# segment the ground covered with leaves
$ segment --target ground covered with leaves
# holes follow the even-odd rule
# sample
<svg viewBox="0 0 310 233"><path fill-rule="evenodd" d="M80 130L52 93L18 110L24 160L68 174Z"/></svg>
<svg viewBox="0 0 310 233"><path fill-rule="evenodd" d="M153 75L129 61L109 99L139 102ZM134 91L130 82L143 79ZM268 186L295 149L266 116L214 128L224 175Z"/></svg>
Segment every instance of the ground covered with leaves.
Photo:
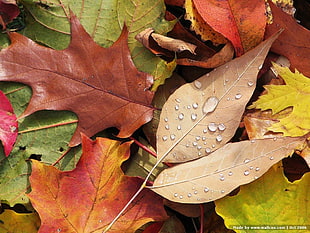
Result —
<svg viewBox="0 0 310 233"><path fill-rule="evenodd" d="M55 0L41 1L29 0L11 1L0 0L0 22L3 32L0 36L0 199L0 233L43 233L60 232L69 233L112 232L170 233L249 232L306 232L310 230L310 174L310 151L309 147L310 117L308 109L310 98L310 36L309 1L305 0L256 0L252 1L228 0L125 0L89 1Z"/></svg>

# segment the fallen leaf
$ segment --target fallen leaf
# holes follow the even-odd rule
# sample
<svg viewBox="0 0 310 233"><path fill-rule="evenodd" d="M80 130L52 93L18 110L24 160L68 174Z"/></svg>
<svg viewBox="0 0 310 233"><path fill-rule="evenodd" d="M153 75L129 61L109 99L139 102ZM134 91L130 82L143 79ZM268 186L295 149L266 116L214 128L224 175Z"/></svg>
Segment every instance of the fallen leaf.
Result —
<svg viewBox="0 0 310 233"><path fill-rule="evenodd" d="M81 132L91 136L107 127L117 127L120 131L118 137L129 137L138 127L151 120L153 109L151 104L153 93L148 90L152 83L152 77L145 73L138 71L132 62L127 44L127 32L125 27L119 39L109 48L103 48L96 44L83 28L76 17L72 15L71 20L72 39L68 49L59 51L44 47L17 33L9 33L12 43L7 49L3 49L0 54L1 68L0 81L12 81L24 83L32 87L33 95L27 108L21 117L27 116L36 111L44 109L53 110L67 110L75 112L79 119L77 128L69 144L71 146L79 144Z"/></svg>
<svg viewBox="0 0 310 233"><path fill-rule="evenodd" d="M164 105L160 117L160 121L157 132L157 155L160 160L163 156L165 162L183 162L207 155L223 145L231 139L239 125L243 113L246 105L255 89L256 77L259 71L271 45L277 36L277 34L262 43L257 47L239 58L235 59L192 82L184 85L179 88L172 94Z"/></svg>
<svg viewBox="0 0 310 233"><path fill-rule="evenodd" d="M17 213L13 210L5 209L0 215L0 232L5 233L19 233L23 232L32 233L37 233L40 226L40 219L37 213Z"/></svg>
<svg viewBox="0 0 310 233"><path fill-rule="evenodd" d="M82 142L83 153L75 169L71 171L61 172L54 167L45 165L35 160L32 161L32 172L30 179L32 190L28 195L34 207L39 214L42 222L39 232L102 232L131 198L139 188L144 181L137 177L129 177L124 175L120 167L123 162L129 158L130 142L122 143L104 138L97 138L94 142L85 136L82 136ZM161 221L165 220L167 216L163 206L162 199L150 190L144 189L127 210L111 228L111 232L134 232L142 225L150 221Z"/></svg>
<svg viewBox="0 0 310 233"><path fill-rule="evenodd" d="M283 32L271 47L271 51L284 56L288 58L290 62L291 66L290 67L292 70L297 69L306 76L310 76L310 63L308 62L310 59L310 48L309 43L310 31L298 24L294 18L284 12L279 8L269 1L272 11L273 19L273 23L266 26L266 30L265 37L269 38L268 37L280 29L285 29Z"/></svg>
<svg viewBox="0 0 310 233"><path fill-rule="evenodd" d="M168 199L175 202L186 203L201 203L213 201L225 196L240 185L249 183L257 179L265 173L271 166L279 161L283 158L292 154L295 148L299 150L305 147L305 138L288 138L267 139L247 141L243 141L235 143L229 143L214 152L208 156L169 168L163 171L155 180L153 185L150 189Z"/></svg>
<svg viewBox="0 0 310 233"><path fill-rule="evenodd" d="M209 25L216 31L231 41L235 49L237 57L258 45L263 40L266 22L265 9L265 1L261 0L251 1L251 5L247 0L242 1L238 0L227 0L223 1L215 0L210 1L198 0L191 0L199 16Z"/></svg>
<svg viewBox="0 0 310 233"><path fill-rule="evenodd" d="M16 116L14 113L14 111L10 102L2 91L0 91L0 139L2 142L4 149L5 155L8 156L12 150L14 144L16 140L18 133L18 124Z"/></svg>
<svg viewBox="0 0 310 233"><path fill-rule="evenodd" d="M289 183L283 174L280 163L272 168L260 179L248 185L242 186L239 193L235 196L231 197L226 197L215 202L216 206L216 212L224 218L226 226L238 233L245 233L251 231L259 233L270 232L285 232L288 230L295 233L302 233L309 229L310 222L309 215L310 204L309 197L310 173L305 174L301 180ZM247 226L254 228L241 230L236 227ZM277 231L269 227L278 227Z"/></svg>
<svg viewBox="0 0 310 233"><path fill-rule="evenodd" d="M20 12L16 2L16 0L0 0L0 23L3 27L4 30L6 28L6 24L10 23L12 20L18 16Z"/></svg>
<svg viewBox="0 0 310 233"><path fill-rule="evenodd" d="M282 67L276 64L273 64L274 69L284 81L286 85L266 85L267 94L261 95L257 101L252 104L249 108L255 108L263 110L261 111L271 109L273 114L278 114L276 118L277 122L268 127L268 130L275 132L283 133L284 136L302 136L309 132L310 128L310 115L308 112L308 104L310 100L310 79L301 74L297 70L293 74L288 67ZM281 118L280 112L290 107L294 107L288 116Z"/></svg>

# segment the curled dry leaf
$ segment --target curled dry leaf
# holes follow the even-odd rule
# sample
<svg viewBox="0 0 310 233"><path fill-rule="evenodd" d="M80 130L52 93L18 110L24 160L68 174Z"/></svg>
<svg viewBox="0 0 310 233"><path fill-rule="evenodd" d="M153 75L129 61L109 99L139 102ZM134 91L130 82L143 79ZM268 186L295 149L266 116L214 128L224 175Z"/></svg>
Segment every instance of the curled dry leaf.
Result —
<svg viewBox="0 0 310 233"><path fill-rule="evenodd" d="M184 203L202 203L212 201L220 198L226 195L239 186L243 184L249 183L257 179L265 173L271 166L279 161L283 158L292 154L295 149L302 150L305 146L305 137L294 138L284 137L285 138L265 139L259 140L243 141L235 143L230 143L219 149L208 156L164 170L155 180L153 187L150 187L153 191L172 201Z"/></svg>
<svg viewBox="0 0 310 233"><path fill-rule="evenodd" d="M255 89L256 77L273 41L277 38L278 34L275 35L241 57L233 60L196 80L192 83L183 85L172 94L162 108L157 134L157 150L158 158L168 162L183 162L207 155L222 146L231 139L239 125L245 107Z"/></svg>
<svg viewBox="0 0 310 233"><path fill-rule="evenodd" d="M158 51L152 47L150 40L154 40L161 49L164 49L175 52L189 51L190 53L195 54L195 50L197 46L178 39L176 39L165 36L156 33L155 34L153 29L149 28L147 28L138 34L135 38L143 44L144 46L150 50L155 54L165 54L164 51Z"/></svg>

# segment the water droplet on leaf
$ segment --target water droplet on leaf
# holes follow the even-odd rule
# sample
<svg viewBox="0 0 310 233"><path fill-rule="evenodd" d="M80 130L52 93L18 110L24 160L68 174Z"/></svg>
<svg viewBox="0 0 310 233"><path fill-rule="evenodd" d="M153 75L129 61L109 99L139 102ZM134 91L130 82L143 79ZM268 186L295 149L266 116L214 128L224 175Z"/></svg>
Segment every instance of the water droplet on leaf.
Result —
<svg viewBox="0 0 310 233"><path fill-rule="evenodd" d="M240 99L242 96L243 95L239 93L235 95L235 99Z"/></svg>
<svg viewBox="0 0 310 233"><path fill-rule="evenodd" d="M206 114L214 111L217 106L219 102L219 99L217 98L218 97L212 96L208 98L204 104L202 110L204 114Z"/></svg>
<svg viewBox="0 0 310 233"><path fill-rule="evenodd" d="M226 126L222 123L218 125L218 129L221 131L224 131L226 128Z"/></svg>
<svg viewBox="0 0 310 233"><path fill-rule="evenodd" d="M198 104L197 103L193 103L192 105L194 109L197 109L198 108Z"/></svg>
<svg viewBox="0 0 310 233"><path fill-rule="evenodd" d="M217 124L213 122L211 122L210 124L209 122L208 128L211 132L215 132L217 129Z"/></svg>
<svg viewBox="0 0 310 233"><path fill-rule="evenodd" d="M252 87L254 84L254 82L252 81L248 81L247 83L249 87Z"/></svg>
<svg viewBox="0 0 310 233"><path fill-rule="evenodd" d="M175 110L179 110L179 105L176 105L175 108Z"/></svg>
<svg viewBox="0 0 310 233"><path fill-rule="evenodd" d="M201 82L197 80L194 81L194 86L198 89L200 89L202 86Z"/></svg>
<svg viewBox="0 0 310 233"><path fill-rule="evenodd" d="M217 135L216 137L216 141L221 142L223 138L222 137L221 135Z"/></svg>
<svg viewBox="0 0 310 233"><path fill-rule="evenodd" d="M181 112L178 116L179 119L182 120L184 119L184 114L182 113Z"/></svg>
<svg viewBox="0 0 310 233"><path fill-rule="evenodd" d="M205 187L207 188L204 188L204 192L207 193L205 192L209 192L209 188Z"/></svg>
<svg viewBox="0 0 310 233"><path fill-rule="evenodd" d="M247 176L251 173L247 170L245 172L244 170L244 175Z"/></svg>
<svg viewBox="0 0 310 233"><path fill-rule="evenodd" d="M191 118L194 122L197 118L197 114L193 114L195 113L191 114Z"/></svg>
<svg viewBox="0 0 310 233"><path fill-rule="evenodd" d="M163 136L162 139L164 141L165 141L169 138L167 136Z"/></svg>
<svg viewBox="0 0 310 233"><path fill-rule="evenodd" d="M171 134L170 137L171 140L175 140L176 136L173 134Z"/></svg>

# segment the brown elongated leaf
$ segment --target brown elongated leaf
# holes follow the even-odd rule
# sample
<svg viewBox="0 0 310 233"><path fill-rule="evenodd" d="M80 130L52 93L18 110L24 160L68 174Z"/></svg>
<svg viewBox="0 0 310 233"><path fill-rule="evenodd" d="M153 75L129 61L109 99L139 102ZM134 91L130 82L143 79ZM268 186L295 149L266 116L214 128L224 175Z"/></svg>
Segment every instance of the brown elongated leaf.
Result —
<svg viewBox="0 0 310 233"><path fill-rule="evenodd" d="M150 187L153 191L172 201L184 203L202 203L212 201L220 198L226 195L239 186L243 184L249 183L257 179L265 173L271 166L279 161L283 158L292 154L295 149L303 149L305 145L305 137L292 138L288 137L282 138L268 139L245 141L234 143L228 143L223 147L214 152L210 155L187 163L181 164L165 170L155 179L153 187Z"/></svg>
<svg viewBox="0 0 310 233"><path fill-rule="evenodd" d="M220 147L230 140L239 124L246 105L255 89L256 77L273 41L276 39L279 33L277 33L254 49L239 58L235 59L224 65L203 76L191 83L183 85L172 94L162 108L157 134L157 152L159 160L164 157L164 161L171 162L183 162L207 155Z"/></svg>
<svg viewBox="0 0 310 233"><path fill-rule="evenodd" d="M79 119L77 128L70 142L70 147L80 143L80 132L90 136L109 127L116 127L120 130L119 137L128 137L140 126L151 120L153 111L150 104L154 93L148 90L152 82L152 77L145 73L138 71L131 58L127 43L127 30L125 26L119 39L110 48L104 48L97 45L81 25L76 16L72 15L71 20L71 43L65 50L55 50L38 45L29 39L17 33L10 33L12 43L8 48L1 50L0 57L1 66L0 81L12 81L24 83L32 87L33 94L30 102L22 117L28 116L36 111L45 109L52 110L67 110L75 112Z"/></svg>

